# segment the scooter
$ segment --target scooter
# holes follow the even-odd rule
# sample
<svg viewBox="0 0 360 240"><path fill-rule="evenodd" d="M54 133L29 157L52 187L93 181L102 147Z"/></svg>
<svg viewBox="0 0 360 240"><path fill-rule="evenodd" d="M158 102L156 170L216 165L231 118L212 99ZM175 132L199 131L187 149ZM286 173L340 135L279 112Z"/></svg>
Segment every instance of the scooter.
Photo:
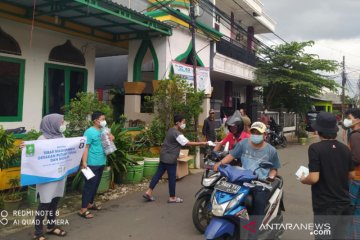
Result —
<svg viewBox="0 0 360 240"><path fill-rule="evenodd" d="M224 157L226 156L227 152L226 151L222 152L212 152L204 158L205 166L205 170L202 177L201 183L203 187L195 194L196 200L193 207L192 214L192 219L195 227L200 233L204 233L212 217L211 207L211 203L210 201L212 193L213 193L215 184L220 180L221 176L220 172L216 172L212 170L214 165Z"/></svg>
<svg viewBox="0 0 360 240"><path fill-rule="evenodd" d="M261 226L273 223L281 224L283 220L282 211L285 211L282 199L283 195L283 179L278 175L273 182L258 179L256 173L259 168L264 168L269 169L273 166L271 162L262 162L259 167L254 172L227 165L219 167L219 171L222 177L216 184L211 199L213 216L205 232L206 239L246 239L249 234L257 234L256 239L279 239L284 231L277 230L261 231L253 226ZM260 220L258 215L256 221L249 215L248 211L253 209L251 189L259 186L270 191L270 196L267 203L264 216L261 216Z"/></svg>
<svg viewBox="0 0 360 240"><path fill-rule="evenodd" d="M283 127L277 124L273 118L270 118L269 128L267 130L267 134L266 141L275 147L279 146L279 145L285 148L287 145L287 140L285 136L283 131Z"/></svg>

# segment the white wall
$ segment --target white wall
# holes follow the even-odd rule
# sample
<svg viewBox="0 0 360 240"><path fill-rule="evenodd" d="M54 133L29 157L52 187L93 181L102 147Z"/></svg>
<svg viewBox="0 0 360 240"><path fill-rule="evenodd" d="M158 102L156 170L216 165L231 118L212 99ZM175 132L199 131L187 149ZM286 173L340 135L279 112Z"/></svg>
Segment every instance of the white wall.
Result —
<svg viewBox="0 0 360 240"><path fill-rule="evenodd" d="M85 55L86 65L85 67L88 72L88 78L87 85L88 91L92 92L94 88L94 75L95 53L95 47L92 42L52 31L42 29L35 27L32 36L32 45L30 49L30 37L31 27L32 26L2 19L1 20L0 27L7 33L11 35L19 44L22 52L22 56L18 56L0 53L1 56L23 59L25 60L24 94L22 122L0 122L0 123L5 129L25 126L27 130L34 129L38 130L42 117L43 95L44 73L45 63L49 63L73 66L74 65L52 62L48 60L49 54L53 47L64 44L66 40L70 40L75 47L83 51Z"/></svg>

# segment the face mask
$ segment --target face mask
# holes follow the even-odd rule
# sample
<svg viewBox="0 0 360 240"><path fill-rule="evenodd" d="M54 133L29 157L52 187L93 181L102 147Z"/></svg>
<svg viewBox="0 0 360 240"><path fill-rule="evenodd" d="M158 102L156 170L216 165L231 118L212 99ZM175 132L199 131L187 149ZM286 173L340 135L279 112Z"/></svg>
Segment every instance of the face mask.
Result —
<svg viewBox="0 0 360 240"><path fill-rule="evenodd" d="M186 124L181 124L180 127L181 129L185 129L186 128Z"/></svg>
<svg viewBox="0 0 360 240"><path fill-rule="evenodd" d="M352 126L353 125L352 120L348 119L344 119L343 123L344 127L348 128Z"/></svg>
<svg viewBox="0 0 360 240"><path fill-rule="evenodd" d="M66 125L64 124L60 126L59 129L60 132L63 133L66 131Z"/></svg>
<svg viewBox="0 0 360 240"><path fill-rule="evenodd" d="M102 121L100 121L100 126L104 128L107 124L108 123L104 120Z"/></svg>
<svg viewBox="0 0 360 240"><path fill-rule="evenodd" d="M263 135L256 135L252 134L250 137L250 141L254 143L255 144L259 144L263 142Z"/></svg>

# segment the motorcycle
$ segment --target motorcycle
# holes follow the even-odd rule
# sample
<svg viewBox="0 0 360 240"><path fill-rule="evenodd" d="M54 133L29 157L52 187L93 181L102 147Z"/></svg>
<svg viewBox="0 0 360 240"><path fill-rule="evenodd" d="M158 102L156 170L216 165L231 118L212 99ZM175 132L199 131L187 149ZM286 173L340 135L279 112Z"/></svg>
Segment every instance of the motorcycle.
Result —
<svg viewBox="0 0 360 240"><path fill-rule="evenodd" d="M196 200L193 207L192 214L192 219L195 227L200 233L204 233L206 228L208 225L212 217L211 208L211 201L210 203L211 196L214 190L214 187L221 177L220 172L216 172L212 170L213 166L224 157L227 155L227 151L222 152L212 152L204 158L205 166L205 170L202 177L201 183L203 187L195 194Z"/></svg>
<svg viewBox="0 0 360 240"><path fill-rule="evenodd" d="M260 226L274 223L281 224L283 221L282 211L285 211L282 199L283 195L283 179L278 175L273 182L258 179L256 175L256 170L260 168L265 168L270 169L273 165L269 162L263 162L254 172L227 165L219 167L219 171L222 177L214 186L214 191L211 198L213 216L205 232L206 239L246 239L249 232L245 229L254 223L256 225L261 222ZM259 186L270 191L269 198L266 205L264 217L263 215L260 220L250 222L253 218L247 213L253 209L252 203L253 197L251 193L253 188ZM255 237L258 239L279 239L284 231L275 230L262 231Z"/></svg>
<svg viewBox="0 0 360 240"><path fill-rule="evenodd" d="M270 121L270 126L267 130L267 132L266 141L275 147L279 146L279 145L285 148L287 145L287 140L284 134L282 126L279 125L275 123L275 121L272 117Z"/></svg>

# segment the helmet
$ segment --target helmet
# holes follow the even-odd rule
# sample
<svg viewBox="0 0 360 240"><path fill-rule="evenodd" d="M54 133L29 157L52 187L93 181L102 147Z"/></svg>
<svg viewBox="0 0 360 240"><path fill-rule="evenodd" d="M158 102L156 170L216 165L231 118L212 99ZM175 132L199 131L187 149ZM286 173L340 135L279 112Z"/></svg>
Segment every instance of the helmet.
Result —
<svg viewBox="0 0 360 240"><path fill-rule="evenodd" d="M236 134L240 134L243 131L244 127L244 123L240 115L240 113L237 109L231 117L229 117L225 124L226 125L227 125L230 132L231 132L230 128L234 126L237 126L237 129Z"/></svg>

